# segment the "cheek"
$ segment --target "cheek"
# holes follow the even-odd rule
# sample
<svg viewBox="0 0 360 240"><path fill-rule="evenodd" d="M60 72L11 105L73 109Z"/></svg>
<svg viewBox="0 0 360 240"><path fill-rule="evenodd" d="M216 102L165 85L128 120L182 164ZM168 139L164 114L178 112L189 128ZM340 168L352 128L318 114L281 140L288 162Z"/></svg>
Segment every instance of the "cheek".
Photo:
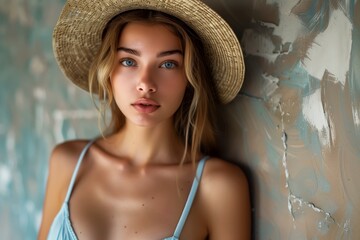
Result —
<svg viewBox="0 0 360 240"><path fill-rule="evenodd" d="M111 83L115 86L120 84L123 85L129 83L129 79L133 79L135 76L135 72L133 71L126 70L125 68L120 66L116 66L111 73L110 76Z"/></svg>
<svg viewBox="0 0 360 240"><path fill-rule="evenodd" d="M181 79L178 81L176 81L168 85L171 85L166 89L168 89L167 92L166 92L169 97L169 98L173 99L174 103L178 103L179 106L182 101L186 90L187 85L187 81L185 79Z"/></svg>
<svg viewBox="0 0 360 240"><path fill-rule="evenodd" d="M110 80L111 88L113 94L113 98L116 103L116 104L121 110L121 106L125 104L125 100L128 99L129 89L129 81L125 81L121 78L118 76L111 76Z"/></svg>
<svg viewBox="0 0 360 240"><path fill-rule="evenodd" d="M110 79L111 86L114 94L118 93L119 92L124 92L129 91L129 88L134 86L131 86L132 82L128 80L133 78L132 77L130 74L118 71L117 71L113 73L112 72Z"/></svg>

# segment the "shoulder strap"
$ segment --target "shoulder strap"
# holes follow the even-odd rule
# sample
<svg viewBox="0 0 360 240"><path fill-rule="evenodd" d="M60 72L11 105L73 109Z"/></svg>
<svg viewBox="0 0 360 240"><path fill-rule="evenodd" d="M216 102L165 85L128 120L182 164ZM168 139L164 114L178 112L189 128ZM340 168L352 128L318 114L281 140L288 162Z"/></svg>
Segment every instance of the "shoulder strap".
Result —
<svg viewBox="0 0 360 240"><path fill-rule="evenodd" d="M195 178L194 178L192 186L189 195L182 213L174 233L174 237L179 238L189 213L194 199L196 195L199 183L200 182L205 163L209 156L206 156L200 160L197 167L196 174Z"/></svg>
<svg viewBox="0 0 360 240"><path fill-rule="evenodd" d="M78 171L80 167L82 161L87 151L90 147L95 141L97 139L92 139L94 140L89 141L85 146L82 151L80 155L77 163L72 176L68 189L67 194L65 200L65 201L67 204L69 200L71 195L76 178Z"/></svg>

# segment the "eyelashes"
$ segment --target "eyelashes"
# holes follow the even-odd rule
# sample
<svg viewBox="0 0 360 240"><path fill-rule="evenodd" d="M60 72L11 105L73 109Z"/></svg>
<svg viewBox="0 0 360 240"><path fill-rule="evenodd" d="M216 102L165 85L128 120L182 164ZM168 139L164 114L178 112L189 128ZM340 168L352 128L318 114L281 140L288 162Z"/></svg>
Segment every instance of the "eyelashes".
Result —
<svg viewBox="0 0 360 240"><path fill-rule="evenodd" d="M172 61L166 61L160 65L162 66L160 67L167 69L172 69L178 66L178 64L176 62Z"/></svg>
<svg viewBox="0 0 360 240"><path fill-rule="evenodd" d="M179 63L176 61L171 60L167 60L163 62L159 65L159 68L169 69L173 69L179 66ZM134 67L138 66L136 61L134 59L128 58L124 58L120 60L120 64L125 67Z"/></svg>
<svg viewBox="0 0 360 240"><path fill-rule="evenodd" d="M136 63L133 59L128 58L120 60L120 64L126 67L131 67L136 66Z"/></svg>

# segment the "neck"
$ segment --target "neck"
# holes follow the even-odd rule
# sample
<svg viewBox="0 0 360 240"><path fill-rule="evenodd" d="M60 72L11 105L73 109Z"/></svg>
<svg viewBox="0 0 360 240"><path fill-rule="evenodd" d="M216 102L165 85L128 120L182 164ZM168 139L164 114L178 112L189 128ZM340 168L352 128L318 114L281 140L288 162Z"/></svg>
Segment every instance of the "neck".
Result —
<svg viewBox="0 0 360 240"><path fill-rule="evenodd" d="M143 166L151 164L177 164L180 162L183 155L184 145L176 133L172 123L166 122L168 123L161 124L154 127L147 127L137 126L130 123L127 123L122 130L110 137L114 140L116 154L120 156L125 157L130 160L131 164L139 166Z"/></svg>

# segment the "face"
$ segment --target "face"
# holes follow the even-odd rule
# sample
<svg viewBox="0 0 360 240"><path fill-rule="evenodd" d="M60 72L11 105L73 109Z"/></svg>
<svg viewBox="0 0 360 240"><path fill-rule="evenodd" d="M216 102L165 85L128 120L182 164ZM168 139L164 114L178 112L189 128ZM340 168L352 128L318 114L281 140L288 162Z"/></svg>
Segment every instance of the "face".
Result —
<svg viewBox="0 0 360 240"><path fill-rule="evenodd" d="M137 22L133 22L126 25L121 34L119 41L115 66L111 74L110 78L112 89L116 103L126 118L126 122L141 126L152 126L162 123L172 123L174 114L182 102L187 84L184 68L184 62L182 49L180 39L167 27L161 24L153 24Z"/></svg>

